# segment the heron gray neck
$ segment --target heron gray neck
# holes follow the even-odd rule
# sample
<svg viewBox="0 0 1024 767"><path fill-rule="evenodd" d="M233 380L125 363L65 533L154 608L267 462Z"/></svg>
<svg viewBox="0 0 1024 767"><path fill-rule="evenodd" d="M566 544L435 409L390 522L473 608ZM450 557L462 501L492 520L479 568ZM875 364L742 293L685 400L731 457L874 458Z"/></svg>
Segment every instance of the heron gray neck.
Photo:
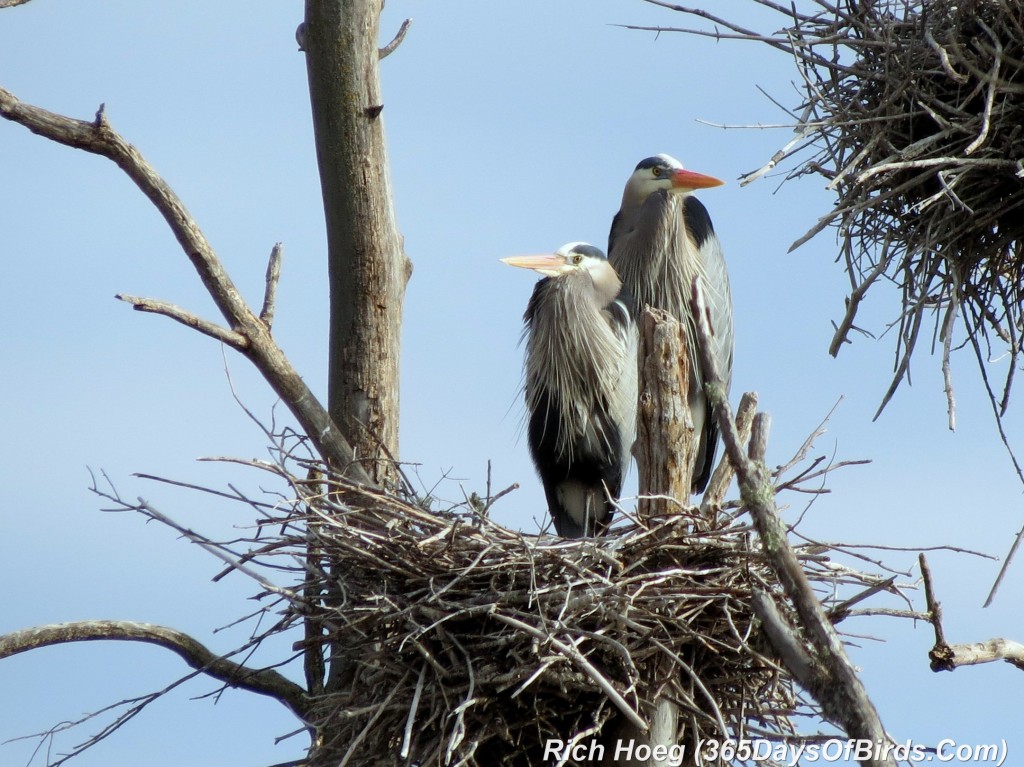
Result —
<svg viewBox="0 0 1024 767"><path fill-rule="evenodd" d="M602 262L599 267L589 272L593 282L594 300L598 308L602 310L608 307L618 296L622 288L622 281L608 262ZM585 284L581 289L586 290Z"/></svg>
<svg viewBox="0 0 1024 767"><path fill-rule="evenodd" d="M683 218L683 196L665 191L650 194L642 204L622 209L613 251L610 255L612 264L625 284L629 285L640 306L646 304L661 309L689 306L690 285L702 266L696 246L686 228Z"/></svg>

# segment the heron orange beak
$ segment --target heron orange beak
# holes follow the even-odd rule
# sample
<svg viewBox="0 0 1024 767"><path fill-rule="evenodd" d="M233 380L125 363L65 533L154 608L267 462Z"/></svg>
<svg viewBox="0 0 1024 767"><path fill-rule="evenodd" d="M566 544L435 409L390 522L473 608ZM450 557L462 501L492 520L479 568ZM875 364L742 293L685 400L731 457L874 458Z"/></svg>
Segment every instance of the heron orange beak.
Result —
<svg viewBox="0 0 1024 767"><path fill-rule="evenodd" d="M500 259L504 263L511 266L530 269L546 276L558 276L563 272L567 262L565 256L556 254L544 254L542 255L533 255L517 256Z"/></svg>
<svg viewBox="0 0 1024 767"><path fill-rule="evenodd" d="M716 178L689 170L681 169L675 171L672 175L672 184L673 188L689 190L714 187L724 185L725 182Z"/></svg>

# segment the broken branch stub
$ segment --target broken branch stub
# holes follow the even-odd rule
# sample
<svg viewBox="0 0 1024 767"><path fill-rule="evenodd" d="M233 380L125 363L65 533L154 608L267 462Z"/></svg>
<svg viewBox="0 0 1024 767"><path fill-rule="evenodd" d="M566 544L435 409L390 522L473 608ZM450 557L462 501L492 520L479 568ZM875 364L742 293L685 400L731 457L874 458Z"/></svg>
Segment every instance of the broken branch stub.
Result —
<svg viewBox="0 0 1024 767"><path fill-rule="evenodd" d="M685 335L679 322L661 310L647 308L641 313L639 325L637 441L634 450L638 468L639 485L638 516L645 520L679 512L689 502L694 452L694 428L688 405L690 364Z"/></svg>

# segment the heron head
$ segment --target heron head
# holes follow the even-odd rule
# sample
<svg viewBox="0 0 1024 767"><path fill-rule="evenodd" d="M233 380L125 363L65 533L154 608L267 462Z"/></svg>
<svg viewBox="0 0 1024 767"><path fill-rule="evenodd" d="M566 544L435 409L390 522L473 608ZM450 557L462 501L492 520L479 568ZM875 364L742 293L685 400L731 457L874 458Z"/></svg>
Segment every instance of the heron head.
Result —
<svg viewBox="0 0 1024 767"><path fill-rule="evenodd" d="M552 277L560 277L576 272L586 271L594 275L613 268L608 263L604 253L599 248L584 242L573 242L562 246L555 253L549 254L511 257L500 259L505 263L512 266L531 269L545 276Z"/></svg>
<svg viewBox="0 0 1024 767"><path fill-rule="evenodd" d="M656 191L664 190L676 194L687 194L697 189L713 187L723 185L723 181L707 175L685 169L679 161L665 153L643 159L637 166L627 182L624 194L624 201L640 202Z"/></svg>
<svg viewBox="0 0 1024 767"><path fill-rule="evenodd" d="M567 281L563 284L569 292L586 297L601 306L605 306L615 298L621 289L621 280L601 249L584 242L573 242L564 245L552 254L513 257L501 259L504 263L514 266L531 269L547 277Z"/></svg>

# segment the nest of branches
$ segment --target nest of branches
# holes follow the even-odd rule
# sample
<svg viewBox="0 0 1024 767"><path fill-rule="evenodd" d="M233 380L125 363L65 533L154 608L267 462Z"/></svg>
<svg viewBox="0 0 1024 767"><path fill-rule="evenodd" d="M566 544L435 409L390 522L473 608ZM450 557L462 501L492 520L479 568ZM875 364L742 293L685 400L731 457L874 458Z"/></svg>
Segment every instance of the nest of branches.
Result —
<svg viewBox="0 0 1024 767"><path fill-rule="evenodd" d="M790 175L821 174L837 194L836 204L797 245L830 226L837 227L852 292L831 346L833 355L847 341L862 299L873 283L888 279L902 292L901 308L891 325L899 328L895 377L882 408L909 372L910 357L924 329L941 341L952 422L954 401L949 373L949 355L958 314L981 365L1008 352L1008 371L1001 395L989 390L1001 414L1006 408L1024 328L1024 6L1016 0L883 0L857 3L817 0L792 5L756 0L784 17L784 28L766 36L698 9L665 6L715 22L716 31L688 29L676 31L765 42L792 55L802 80L804 101L796 110L798 137L748 180L763 174L788 156L802 158Z"/></svg>
<svg viewBox="0 0 1024 767"><path fill-rule="evenodd" d="M815 637L848 617L881 615L931 620L911 607L895 578L902 574L855 547L810 540L791 527L764 527L763 514L781 492L816 498L831 471L856 462L807 458L820 426L787 464L768 473L744 503L719 501L729 483L731 461L723 457L709 485L712 505L672 507L674 513L646 519L630 518L601 538L574 540L515 532L490 520L489 510L508 490L443 508L414 494L406 479L401 490L385 492L328 475L306 439L289 430L273 434L272 460L219 459L270 472L279 488L258 496L185 485L241 504L258 517L253 532L218 542L177 523L145 501L127 501L114 490L93 489L121 510L133 510L169 526L228 564L217 579L236 571L261 585L255 630L243 646L219 658L192 640L183 644L158 627L122 626L120 637L166 644L187 659L196 672L278 699L293 711L313 738L308 764L431 767L605 763L647 761L643 753L620 751L648 743L670 744L670 764L689 764L700 746L703 764L720 765L745 761L727 745L756 742L785 764L797 746L834 738L871 707L842 679L849 662ZM753 395L745 395L729 439L748 443L752 455L762 456L767 426ZM295 656L256 669L232 662L273 637L295 637ZM114 731L160 693L130 708L81 749ZM301 686L274 669L299 659L306 682ZM809 588L794 596L791 567L802 572ZM874 597L884 591L903 601L895 607L878 605ZM110 626L89 629L109 638ZM884 742L884 730L870 736Z"/></svg>
<svg viewBox="0 0 1024 767"><path fill-rule="evenodd" d="M492 523L474 504L440 513L387 496L310 484L287 477L300 496L284 525L302 530L272 546L278 555L284 547L305 561L306 585L293 610L307 625L306 650L319 643L327 654L340 651L346 660L332 669L338 692L322 694L313 717L317 731L333 742L320 744L346 764L509 765L574 764L566 747L604 743L609 754L632 725L649 722L656 706L668 701L679 711L679 740L689 752L703 739L750 738L792 742L802 739L797 719L819 715L815 703L803 697L764 641L751 603L756 592L774 601L781 615L793 615L748 527L735 519L695 533L696 519L683 513L662 521L630 524L603 539L575 541L521 534ZM819 546L801 555L812 578L841 615L849 614L836 595L842 587L874 593L893 581L835 566ZM554 740L562 743L561 760L546 750Z"/></svg>
<svg viewBox="0 0 1024 767"><path fill-rule="evenodd" d="M956 314L961 311L969 339L990 344L979 359L990 359L992 337L1012 355L1000 408L1005 409L1021 345L1024 262L1024 6L1003 0L858 3L855 12L814 22L810 48L803 56L810 112L822 151L805 166L825 175L838 196L838 206L826 219L840 227L846 264L858 299L880 275L891 279L902 291L903 312L898 320L902 349L893 388L905 374L927 312L934 316L943 344L946 370ZM832 345L835 350L852 327L857 307L852 303ZM843 39L839 61L815 48L838 36Z"/></svg>
<svg viewBox="0 0 1024 767"><path fill-rule="evenodd" d="M337 592L338 605L322 616L329 640L359 659L351 673L362 716L329 702L324 712L338 723L328 728L343 743L357 744L358 763L377 753L384 762L435 765L544 764L547 741L590 742L612 719L646 721L651 709L637 692L650 682L682 709L689 741L745 731L749 723L778 736L793 734L789 719L798 705L789 678L761 654L765 647L752 627L751 590L771 590L766 572L751 557L743 528L725 528L699 535L689 534L683 517L645 531L634 527L610 539L580 544L555 539L546 544L488 523L391 507L369 513L331 507L315 533L331 566L329 586Z"/></svg>

